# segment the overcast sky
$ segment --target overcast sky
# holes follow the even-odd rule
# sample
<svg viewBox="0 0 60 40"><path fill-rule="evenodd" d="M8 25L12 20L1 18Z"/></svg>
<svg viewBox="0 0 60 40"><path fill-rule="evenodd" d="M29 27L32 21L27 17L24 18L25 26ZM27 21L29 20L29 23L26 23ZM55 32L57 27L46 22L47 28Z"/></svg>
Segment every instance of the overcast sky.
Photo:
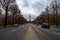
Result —
<svg viewBox="0 0 60 40"><path fill-rule="evenodd" d="M24 17L28 20L29 19L29 15L30 13L33 21L41 12L42 11L44 11L46 6L50 4L51 0L16 0L19 8L21 11Z"/></svg>

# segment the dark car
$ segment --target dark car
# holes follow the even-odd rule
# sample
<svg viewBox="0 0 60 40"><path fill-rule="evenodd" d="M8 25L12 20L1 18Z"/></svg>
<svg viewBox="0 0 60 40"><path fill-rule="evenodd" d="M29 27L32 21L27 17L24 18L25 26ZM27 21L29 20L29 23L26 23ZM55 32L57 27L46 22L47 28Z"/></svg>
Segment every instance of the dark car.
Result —
<svg viewBox="0 0 60 40"><path fill-rule="evenodd" d="M50 24L48 23L44 23L40 26L43 28L50 28Z"/></svg>

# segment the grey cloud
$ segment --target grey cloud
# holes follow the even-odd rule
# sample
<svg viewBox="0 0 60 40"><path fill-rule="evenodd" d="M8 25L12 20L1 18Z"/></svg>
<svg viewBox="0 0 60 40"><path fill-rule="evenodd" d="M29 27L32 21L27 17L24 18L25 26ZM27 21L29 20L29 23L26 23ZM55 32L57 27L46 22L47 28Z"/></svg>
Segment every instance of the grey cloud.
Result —
<svg viewBox="0 0 60 40"><path fill-rule="evenodd" d="M31 15L31 19L33 20L37 17L35 15Z"/></svg>
<svg viewBox="0 0 60 40"><path fill-rule="evenodd" d="M41 9L44 5L38 2L36 2L36 3L32 5L32 7L37 9Z"/></svg>
<svg viewBox="0 0 60 40"><path fill-rule="evenodd" d="M42 3L38 2L36 2L36 3L32 5L32 8L36 11L34 12L39 13L43 10L44 10L44 5Z"/></svg>
<svg viewBox="0 0 60 40"><path fill-rule="evenodd" d="M27 0L23 0L23 7L29 7L30 4L29 4Z"/></svg>
<svg viewBox="0 0 60 40"><path fill-rule="evenodd" d="M22 10L26 10L23 8L27 8L27 10L31 11L29 10L31 5L31 9L33 9L35 13L39 15L41 11L45 10L45 7L47 6L47 2L49 6L49 3L52 1L50 0L41 0L34 2L36 3L31 4L27 1L29 0L20 0L23 2L23 6L21 6L22 8ZM23 14L26 19L29 20L29 13L30 12L26 13ZM31 20L32 18L32 20L36 18L36 15L33 16L33 14ZM33 1L34 0L32 0L32 1ZM22 12L23 12L24 11L22 11Z"/></svg>

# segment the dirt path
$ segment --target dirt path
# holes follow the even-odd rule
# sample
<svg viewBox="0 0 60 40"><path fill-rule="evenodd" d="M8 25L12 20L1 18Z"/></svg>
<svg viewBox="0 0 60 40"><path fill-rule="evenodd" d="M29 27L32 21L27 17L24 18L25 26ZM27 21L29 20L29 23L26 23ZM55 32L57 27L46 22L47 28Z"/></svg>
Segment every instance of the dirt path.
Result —
<svg viewBox="0 0 60 40"><path fill-rule="evenodd" d="M30 25L25 35L24 36L23 40L40 40L40 38L38 38L37 34L35 32L31 26L32 25Z"/></svg>

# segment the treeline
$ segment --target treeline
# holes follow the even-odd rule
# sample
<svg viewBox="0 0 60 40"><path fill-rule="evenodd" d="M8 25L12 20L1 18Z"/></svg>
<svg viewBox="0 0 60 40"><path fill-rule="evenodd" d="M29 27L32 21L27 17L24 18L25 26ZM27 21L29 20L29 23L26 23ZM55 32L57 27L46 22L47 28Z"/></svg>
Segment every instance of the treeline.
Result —
<svg viewBox="0 0 60 40"><path fill-rule="evenodd" d="M32 22L36 24L38 24L36 23L41 24L45 22L46 23L50 23L52 25L56 25L57 28L59 24L60 26L60 1L58 0L53 0L50 4L50 5L45 8L45 11L42 11L40 15Z"/></svg>
<svg viewBox="0 0 60 40"><path fill-rule="evenodd" d="M36 18L36 19L32 22L36 24L38 21L38 24L47 23L48 22L48 18L47 15L43 14L42 14ZM49 14L49 23L53 25L57 24L56 23L56 14ZM60 14L58 14L58 23L60 26Z"/></svg>
<svg viewBox="0 0 60 40"><path fill-rule="evenodd" d="M3 26L4 28L8 25L21 24L27 23L27 21L23 16L21 13L21 9L20 11L17 4L16 5L16 0L0 0L0 26Z"/></svg>

